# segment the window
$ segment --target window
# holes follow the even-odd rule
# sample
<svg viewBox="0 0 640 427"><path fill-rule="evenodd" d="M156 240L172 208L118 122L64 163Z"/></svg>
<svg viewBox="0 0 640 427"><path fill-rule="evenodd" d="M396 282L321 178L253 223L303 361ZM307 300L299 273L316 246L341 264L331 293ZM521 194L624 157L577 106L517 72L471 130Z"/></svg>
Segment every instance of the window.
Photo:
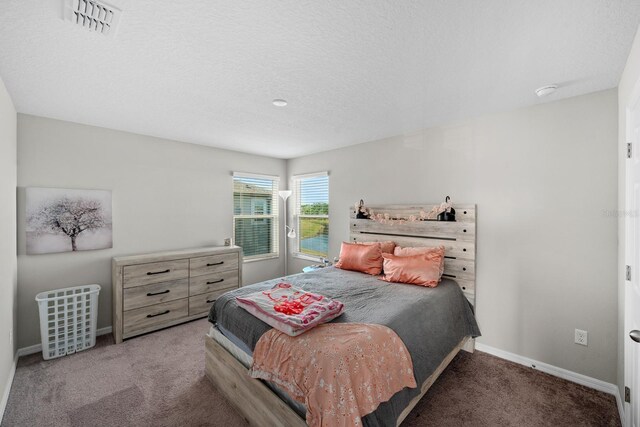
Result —
<svg viewBox="0 0 640 427"><path fill-rule="evenodd" d="M313 174L293 176L295 197L295 218L297 226L297 256L316 259L328 257L329 225L329 178L327 172Z"/></svg>
<svg viewBox="0 0 640 427"><path fill-rule="evenodd" d="M233 174L233 193L234 213L233 222L235 244L243 248L244 260L248 261L269 258L278 256L278 201L279 177L238 173Z"/></svg>

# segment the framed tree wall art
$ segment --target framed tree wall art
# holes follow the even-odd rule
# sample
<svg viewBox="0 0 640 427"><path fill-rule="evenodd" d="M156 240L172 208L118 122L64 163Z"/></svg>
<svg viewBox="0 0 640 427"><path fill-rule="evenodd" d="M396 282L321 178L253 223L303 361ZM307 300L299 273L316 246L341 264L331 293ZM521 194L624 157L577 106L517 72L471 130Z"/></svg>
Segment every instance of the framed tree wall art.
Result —
<svg viewBox="0 0 640 427"><path fill-rule="evenodd" d="M26 254L37 254L91 250L112 248L112 202L111 191L104 190L64 189L29 187L26 190Z"/></svg>

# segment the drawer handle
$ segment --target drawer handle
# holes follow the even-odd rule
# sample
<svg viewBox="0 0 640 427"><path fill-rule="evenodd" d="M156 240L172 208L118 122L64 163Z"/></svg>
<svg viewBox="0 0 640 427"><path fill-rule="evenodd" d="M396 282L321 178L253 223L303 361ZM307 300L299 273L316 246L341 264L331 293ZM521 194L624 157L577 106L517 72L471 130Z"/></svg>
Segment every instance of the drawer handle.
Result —
<svg viewBox="0 0 640 427"><path fill-rule="evenodd" d="M211 300L207 299L206 302L207 303L214 303L216 300L215 299Z"/></svg>
<svg viewBox="0 0 640 427"><path fill-rule="evenodd" d="M147 293L147 296L153 296L165 294L170 292L171 291L167 289L167 290L159 292L153 293Z"/></svg>
<svg viewBox="0 0 640 427"><path fill-rule="evenodd" d="M147 272L147 275L155 275L168 273L172 270L169 269L167 269L163 271L153 272Z"/></svg>
<svg viewBox="0 0 640 427"><path fill-rule="evenodd" d="M215 266L224 264L224 261L220 261L222 262L212 263L207 263L206 265L207 267L211 266Z"/></svg>
<svg viewBox="0 0 640 427"><path fill-rule="evenodd" d="M220 280L210 281L206 282L207 285L213 284L220 283L224 281L224 279L218 279Z"/></svg>
<svg viewBox="0 0 640 427"><path fill-rule="evenodd" d="M160 313L154 314L150 314L145 317L149 318L152 318L158 316L164 315L170 313L170 310L166 310L166 311Z"/></svg>

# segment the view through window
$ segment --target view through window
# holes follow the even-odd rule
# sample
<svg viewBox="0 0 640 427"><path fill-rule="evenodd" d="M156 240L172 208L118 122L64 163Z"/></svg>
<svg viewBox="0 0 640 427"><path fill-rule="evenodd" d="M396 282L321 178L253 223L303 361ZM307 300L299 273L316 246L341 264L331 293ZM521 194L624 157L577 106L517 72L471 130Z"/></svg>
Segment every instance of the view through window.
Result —
<svg viewBox="0 0 640 427"><path fill-rule="evenodd" d="M329 178L327 172L294 177L296 200L296 211L298 234L298 253L315 258L328 258L329 226Z"/></svg>
<svg viewBox="0 0 640 427"><path fill-rule="evenodd" d="M245 260L274 257L278 255L278 195L279 181L278 177L269 177L257 175L234 173L233 183L234 211L234 232L235 244L242 247Z"/></svg>

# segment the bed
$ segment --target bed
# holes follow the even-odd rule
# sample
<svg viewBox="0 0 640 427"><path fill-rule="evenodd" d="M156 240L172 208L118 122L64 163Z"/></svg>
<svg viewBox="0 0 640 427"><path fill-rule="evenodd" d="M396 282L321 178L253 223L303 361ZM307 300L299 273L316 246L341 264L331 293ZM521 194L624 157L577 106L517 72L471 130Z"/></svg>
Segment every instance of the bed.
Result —
<svg viewBox="0 0 640 427"><path fill-rule="evenodd" d="M365 219L355 219L355 212L351 211L350 240L358 242L394 240L401 246L445 246L445 271L442 282L435 288L384 282L377 277L330 267L313 272L288 276L283 280L303 290L322 294L345 303L345 313L333 321L337 323L373 323L389 327L402 339L412 358L417 387L413 389L405 388L362 419L365 426L387 426L400 424L461 348L473 352L473 338L480 334L473 312L475 300L475 205L454 206L459 213L456 222L402 221L407 217L426 208L418 206L385 206L372 207L397 219L383 223ZM212 325L206 339L206 374L227 399L233 404L251 425L305 426L305 407L292 399L275 385L251 378L247 372L256 343L271 327L239 307L235 298L259 290L269 289L284 278L280 278L237 289L219 297L210 312L209 319Z"/></svg>

